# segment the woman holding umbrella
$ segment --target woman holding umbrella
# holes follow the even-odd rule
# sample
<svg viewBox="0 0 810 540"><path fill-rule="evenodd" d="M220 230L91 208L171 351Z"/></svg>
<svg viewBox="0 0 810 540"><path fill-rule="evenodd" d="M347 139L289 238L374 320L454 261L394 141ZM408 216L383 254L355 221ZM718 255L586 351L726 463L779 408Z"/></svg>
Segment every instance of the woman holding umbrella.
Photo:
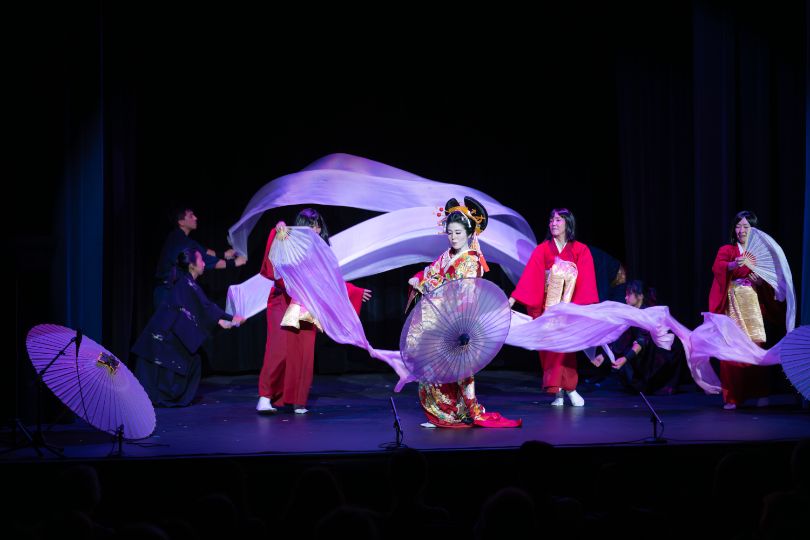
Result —
<svg viewBox="0 0 810 540"><path fill-rule="evenodd" d="M464 278L480 278L488 268L478 244L477 237L487 226L487 213L483 206L472 197L464 197L464 205L460 205L456 199L450 199L443 208L444 216L442 220L450 247L431 264L408 281L411 288L408 305L419 294L428 293L448 281ZM519 427L522 420L511 420L503 417L498 413L487 413L476 397L473 376L456 382L439 384L424 382L419 383L419 399L428 420L422 427L468 428L473 426L490 427Z"/></svg>

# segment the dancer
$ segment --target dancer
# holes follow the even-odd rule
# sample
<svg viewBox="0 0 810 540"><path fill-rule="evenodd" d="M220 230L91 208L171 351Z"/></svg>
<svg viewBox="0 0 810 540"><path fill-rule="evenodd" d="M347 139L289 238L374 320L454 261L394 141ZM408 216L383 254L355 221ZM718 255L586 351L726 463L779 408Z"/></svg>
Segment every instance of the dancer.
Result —
<svg viewBox="0 0 810 540"><path fill-rule="evenodd" d="M244 265L247 261L246 257L236 255L232 248L219 255L213 250L205 248L189 236L191 232L197 229L198 219L193 210L184 206L173 212L172 218L176 226L169 234L164 242L158 261L155 277L156 282L153 294L154 309L158 308L168 295L173 282L172 277L178 255L185 249L200 251L207 268L220 269L236 267Z"/></svg>
<svg viewBox="0 0 810 540"><path fill-rule="evenodd" d="M276 406L291 404L296 414L305 414L309 411L306 407L313 377L314 361L315 330L320 324L306 309L287 294L282 280L277 278L269 258L270 250L274 241L283 241L289 233L285 222L279 222L269 235L261 270L263 276L274 281L267 302L267 338L262 370L259 379L259 398L256 409L259 413L272 413L277 411ZM330 236L322 216L315 209L307 208L298 213L294 225L311 227L328 245ZM359 313L362 303L371 299L371 291L346 283L347 292L355 310Z"/></svg>
<svg viewBox="0 0 810 540"><path fill-rule="evenodd" d="M599 302L592 256L587 246L575 239L575 217L569 209L552 209L549 219L549 230L545 241L535 248L517 285L510 298L510 305L516 301L526 306L528 314L534 318L539 317L550 306L560 302L571 302L582 305ZM576 391L578 378L575 352L564 353L539 351L543 373L543 389L555 396L551 406L564 406L563 396L567 394L573 406L584 406L584 400Z"/></svg>
<svg viewBox="0 0 810 540"><path fill-rule="evenodd" d="M730 242L719 249L712 267L714 277L709 298L709 312L728 315L757 345L763 345L767 340L763 314L772 319L784 318L784 307L775 301L773 288L751 270L755 262L754 257L746 251L752 227L757 227L758 219L754 213L745 210L736 214L732 224ZM734 410L747 399L757 399L757 406L767 406L770 390L771 368L736 362L722 361L720 365L720 377L725 410Z"/></svg>
<svg viewBox="0 0 810 540"><path fill-rule="evenodd" d="M448 200L444 208L444 228L450 247L430 265L409 280L410 292L408 304L420 294L433 290L446 281L464 278L480 278L488 269L476 238L487 226L488 216L483 206L471 197L464 197L465 205L460 205L455 198ZM476 397L473 376L457 382L438 384L419 382L419 400L428 420L422 427L468 428L473 426L488 427L519 427L522 420L511 420L503 417L498 413L487 413Z"/></svg>
<svg viewBox="0 0 810 540"><path fill-rule="evenodd" d="M178 255L171 284L165 298L131 350L140 357L136 367L136 375L155 406L178 407L189 405L195 396L201 376L201 361L197 351L216 325L226 329L239 325L245 319L238 315L231 316L209 300L195 281L205 270L205 262L200 250L184 249Z"/></svg>

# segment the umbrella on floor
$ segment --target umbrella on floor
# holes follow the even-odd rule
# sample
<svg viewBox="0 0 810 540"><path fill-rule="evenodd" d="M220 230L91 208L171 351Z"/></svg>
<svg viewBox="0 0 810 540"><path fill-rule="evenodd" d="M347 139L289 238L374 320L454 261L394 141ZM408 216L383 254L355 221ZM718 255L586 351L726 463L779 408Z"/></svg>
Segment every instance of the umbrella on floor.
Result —
<svg viewBox="0 0 810 540"><path fill-rule="evenodd" d="M803 395L805 399L810 399L810 324L795 329L782 340L779 354L783 369L786 375L795 388Z"/></svg>
<svg viewBox="0 0 810 540"><path fill-rule="evenodd" d="M27 351L38 374L56 358L43 374L43 381L63 403L84 420L98 429L114 435L122 435L124 439L140 439L149 436L154 430L156 422L154 408L140 383L124 364L111 353L87 337L77 340L77 332L69 328L51 324L43 324L30 329L26 341ZM77 346L71 345L64 349L72 340Z"/></svg>
<svg viewBox="0 0 810 540"><path fill-rule="evenodd" d="M488 364L501 348L509 331L511 316L510 306L504 292L492 282L479 278L465 278L449 281L423 295L406 320L400 339L400 347L403 361L418 380L430 383L447 383L459 381L476 373Z"/></svg>

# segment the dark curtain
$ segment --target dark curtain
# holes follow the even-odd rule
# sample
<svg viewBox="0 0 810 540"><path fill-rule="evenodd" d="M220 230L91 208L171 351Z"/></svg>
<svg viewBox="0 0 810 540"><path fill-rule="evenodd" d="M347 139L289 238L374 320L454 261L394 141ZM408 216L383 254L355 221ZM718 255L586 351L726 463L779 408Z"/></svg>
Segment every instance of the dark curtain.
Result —
<svg viewBox="0 0 810 540"><path fill-rule="evenodd" d="M14 250L15 286L15 359L7 365L13 366L14 376L2 378L9 387L3 395L7 415L32 419L35 397L34 372L25 348L26 335L33 326L44 323L54 323L82 330L87 337L103 343L103 291L105 219L105 119L102 64L104 51L102 40L103 20L99 2L70 7L58 6L47 16L27 13L18 20L28 31L18 77L14 78L15 99L9 100L14 141L10 158L19 164L13 177L15 198L12 206L15 234ZM43 407L46 419L59 409L51 393L45 390Z"/></svg>
<svg viewBox="0 0 810 540"><path fill-rule="evenodd" d="M630 274L656 284L675 316L690 326L700 322L699 312L706 311L712 264L718 247L728 241L732 216L744 208L757 213L761 228L781 243L794 270L794 283L801 288L802 240L802 205L804 158L801 146L805 102L804 7L802 3L786 3L764 10L734 4L694 1L690 8L671 3L667 26L639 28L619 49L617 74L620 153L626 242Z"/></svg>
<svg viewBox="0 0 810 540"><path fill-rule="evenodd" d="M805 70L805 171L804 210L803 247L802 269L801 274L803 284L810 284L810 97L807 92L810 87L810 70ZM801 310L801 324L806 325L810 324L810 285L806 285L801 290L800 302ZM810 19L810 10L805 11L805 66L810 56L810 34L807 30Z"/></svg>
<svg viewBox="0 0 810 540"><path fill-rule="evenodd" d="M137 160L138 114L138 77L140 73L137 53L133 44L136 42L137 26L133 26L120 11L100 9L104 24L101 36L103 47L102 66L104 105L104 139L105 143L104 162L104 275L103 330L105 346L120 358L126 361L129 355L129 347L142 327L134 321L135 301L139 283L143 278L136 242L144 217L139 213L135 187L138 174Z"/></svg>
<svg viewBox="0 0 810 540"><path fill-rule="evenodd" d="M694 221L696 192L693 184L691 70L690 12L677 3L665 3L666 9L663 13L649 7L650 24L626 29L616 47L616 73L619 159L621 172L622 216L624 223L627 279L640 279L657 288L660 303L669 305L674 315L688 325L694 324L696 306L699 302L691 270L694 261L696 232ZM654 24L665 19L668 24Z"/></svg>

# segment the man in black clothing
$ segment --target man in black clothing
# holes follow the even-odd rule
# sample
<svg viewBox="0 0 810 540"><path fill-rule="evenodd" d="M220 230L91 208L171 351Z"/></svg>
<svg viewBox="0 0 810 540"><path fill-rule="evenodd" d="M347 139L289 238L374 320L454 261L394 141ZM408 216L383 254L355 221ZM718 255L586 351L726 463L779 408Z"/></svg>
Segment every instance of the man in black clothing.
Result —
<svg viewBox="0 0 810 540"><path fill-rule="evenodd" d="M165 241L159 258L155 276L156 282L153 296L154 308L157 309L166 297L173 281L172 277L178 254L186 248L201 252L207 268L221 269L241 266L246 263L247 258L243 256L237 256L232 248L219 255L213 249L207 249L190 237L189 234L197 228L198 219L193 210L189 208L182 207L174 213L173 218L176 219L177 227L170 232Z"/></svg>

